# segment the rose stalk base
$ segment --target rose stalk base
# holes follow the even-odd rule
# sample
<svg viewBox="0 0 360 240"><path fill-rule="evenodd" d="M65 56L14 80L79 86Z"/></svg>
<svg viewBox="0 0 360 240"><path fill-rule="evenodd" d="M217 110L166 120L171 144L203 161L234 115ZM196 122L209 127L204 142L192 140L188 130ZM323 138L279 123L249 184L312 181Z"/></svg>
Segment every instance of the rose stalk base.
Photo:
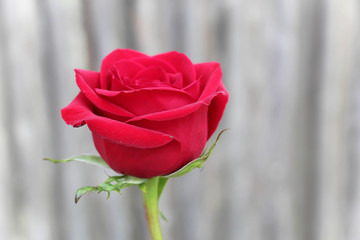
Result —
<svg viewBox="0 0 360 240"><path fill-rule="evenodd" d="M143 191L143 199L145 211L146 216L149 229L152 240L163 240L162 235L160 223L159 218L159 209L158 205L159 199L159 194L158 194L160 189L158 188L159 184L159 177L153 177L145 183L145 188Z"/></svg>

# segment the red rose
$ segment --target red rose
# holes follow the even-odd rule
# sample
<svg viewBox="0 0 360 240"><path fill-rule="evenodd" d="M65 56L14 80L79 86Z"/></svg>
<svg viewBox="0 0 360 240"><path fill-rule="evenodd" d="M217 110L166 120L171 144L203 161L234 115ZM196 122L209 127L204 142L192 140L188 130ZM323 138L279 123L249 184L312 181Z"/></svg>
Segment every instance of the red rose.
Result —
<svg viewBox="0 0 360 240"><path fill-rule="evenodd" d="M176 52L170 52L150 57L134 50L124 49L118 49L109 54L103 61L100 72L96 72L84 70L76 70L76 82L80 89L80 93L70 104L61 111L64 121L68 124L77 127L87 124L92 133L95 146L100 155L113 170L122 174L145 178L169 174L179 169L200 155L207 141L216 129L222 115L229 96L222 82L222 73L219 63L213 62L194 64L183 54Z"/></svg>

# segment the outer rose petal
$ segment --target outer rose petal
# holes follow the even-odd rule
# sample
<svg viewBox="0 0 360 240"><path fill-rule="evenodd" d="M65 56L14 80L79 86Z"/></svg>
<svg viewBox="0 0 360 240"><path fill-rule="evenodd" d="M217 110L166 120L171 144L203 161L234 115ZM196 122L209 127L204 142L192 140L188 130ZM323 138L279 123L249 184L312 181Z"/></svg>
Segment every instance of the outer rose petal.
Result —
<svg viewBox="0 0 360 240"><path fill-rule="evenodd" d="M91 111L93 110L91 105L84 95L81 92L68 106L61 110L62 116L66 123L76 126L84 125L86 122L88 125L90 130L95 134L109 141L131 147L144 148L156 148L167 144L174 140L174 137L163 133L131 125L96 115Z"/></svg>
<svg viewBox="0 0 360 240"><path fill-rule="evenodd" d="M100 87L100 73L98 72L86 70L80 69L75 69L75 74L81 76L82 80L92 89L94 89Z"/></svg>
<svg viewBox="0 0 360 240"><path fill-rule="evenodd" d="M111 76L111 71L113 68L115 63L120 60L126 59L130 59L140 57L148 57L148 56L140 52L134 50L128 49L116 49L108 55L106 56L102 62L101 69L101 77L100 84L101 88L105 89L109 89L111 83L107 81L112 79L108 77Z"/></svg>
<svg viewBox="0 0 360 240"><path fill-rule="evenodd" d="M196 111L181 118L174 119L161 121L162 122L151 121L144 119L136 122L132 122L132 124L137 126L141 126L147 129L151 129L158 132L162 132L170 135L175 137L175 138L181 145L181 151L179 154L180 160L174 165L170 173L175 171L185 165L189 162L197 158L201 153L205 145L208 138L208 126L207 122L208 110L208 106L203 105ZM161 175L167 174L166 172Z"/></svg>
<svg viewBox="0 0 360 240"><path fill-rule="evenodd" d="M151 129L157 132L162 132L170 135L175 136L175 140L165 145L158 148L146 149L127 147L120 144L116 144L98 137L96 134L93 134L95 145L100 154L112 169L120 173L126 174L138 177L147 178L160 175L166 175L172 173L196 158L200 155L208 138L207 133L207 121L208 106L204 105L195 112L179 119L175 119L159 123L145 120L133 123L136 125L141 126L147 129Z"/></svg>
<svg viewBox="0 0 360 240"><path fill-rule="evenodd" d="M225 89L226 88L220 87L221 91L218 91L218 93L212 100L209 106L208 115L208 138L210 138L215 131L220 121L224 111L229 98L229 96Z"/></svg>
<svg viewBox="0 0 360 240"><path fill-rule="evenodd" d="M85 96L84 94L80 92L74 100L66 107L62 109L61 110L61 114L63 119L66 123L71 125L75 127L79 127L85 124L86 124L85 119L89 119L93 117L95 115L91 112L93 111L93 106Z"/></svg>
<svg viewBox="0 0 360 240"><path fill-rule="evenodd" d="M117 144L97 136L96 134L93 134L93 139L97 150L102 157L113 170L119 173L143 178L150 178L155 176L168 174L172 172L174 167L180 159L180 143L175 140L161 147L148 149L129 147L119 144Z"/></svg>

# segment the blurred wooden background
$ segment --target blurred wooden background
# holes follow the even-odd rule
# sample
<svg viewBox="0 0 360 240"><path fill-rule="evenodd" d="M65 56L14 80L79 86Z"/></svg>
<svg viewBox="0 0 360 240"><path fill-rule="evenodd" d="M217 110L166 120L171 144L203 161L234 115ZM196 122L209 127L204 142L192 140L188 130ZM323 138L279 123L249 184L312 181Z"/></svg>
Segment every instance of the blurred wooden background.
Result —
<svg viewBox="0 0 360 240"><path fill-rule="evenodd" d="M116 48L133 48L151 55L171 50L187 53L194 62L217 61L222 64L225 84L230 92L230 101L218 131L224 128L231 128L223 137L203 170L195 171L188 176L170 181L160 202L160 207L169 220L162 224L165 240L356 240L360 238L360 3L356 0L339 1L331 0L170 0L25 0L0 0L0 239L5 240L78 240L149 239L139 189L133 188L124 190L120 195L114 193L108 201L105 195L88 195L75 206L74 195L77 188L102 182L110 172L82 164L73 163L57 165L42 161L43 156L61 158L80 153L95 153L87 127L74 129L63 122L59 110L68 104L78 92L73 72L74 68L98 70L103 57Z"/></svg>

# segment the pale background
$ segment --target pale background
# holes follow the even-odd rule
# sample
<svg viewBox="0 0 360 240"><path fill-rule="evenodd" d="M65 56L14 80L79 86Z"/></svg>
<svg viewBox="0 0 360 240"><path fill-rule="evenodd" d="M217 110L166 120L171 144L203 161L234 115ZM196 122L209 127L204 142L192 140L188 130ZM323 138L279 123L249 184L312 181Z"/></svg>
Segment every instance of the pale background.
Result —
<svg viewBox="0 0 360 240"><path fill-rule="evenodd" d="M143 0L0 0L0 240L134 240L149 239L139 190L135 188L127 189L107 200L105 194L87 196L75 206L74 193L78 187L102 183L111 172L79 163L57 165L42 161L43 156L61 158L80 153L95 153L87 127L74 129L63 122L59 110L68 104L78 92L74 77L73 68L98 70L103 57L115 48L133 48L151 55L172 50L184 51L194 62L217 61L222 64L225 84L230 94L230 101L218 130L231 128L222 138L203 171L196 170L187 176L169 181L159 206L169 220L163 223L164 240L360 240L360 12L360 2L356 0L337 1L333 0Z"/></svg>

